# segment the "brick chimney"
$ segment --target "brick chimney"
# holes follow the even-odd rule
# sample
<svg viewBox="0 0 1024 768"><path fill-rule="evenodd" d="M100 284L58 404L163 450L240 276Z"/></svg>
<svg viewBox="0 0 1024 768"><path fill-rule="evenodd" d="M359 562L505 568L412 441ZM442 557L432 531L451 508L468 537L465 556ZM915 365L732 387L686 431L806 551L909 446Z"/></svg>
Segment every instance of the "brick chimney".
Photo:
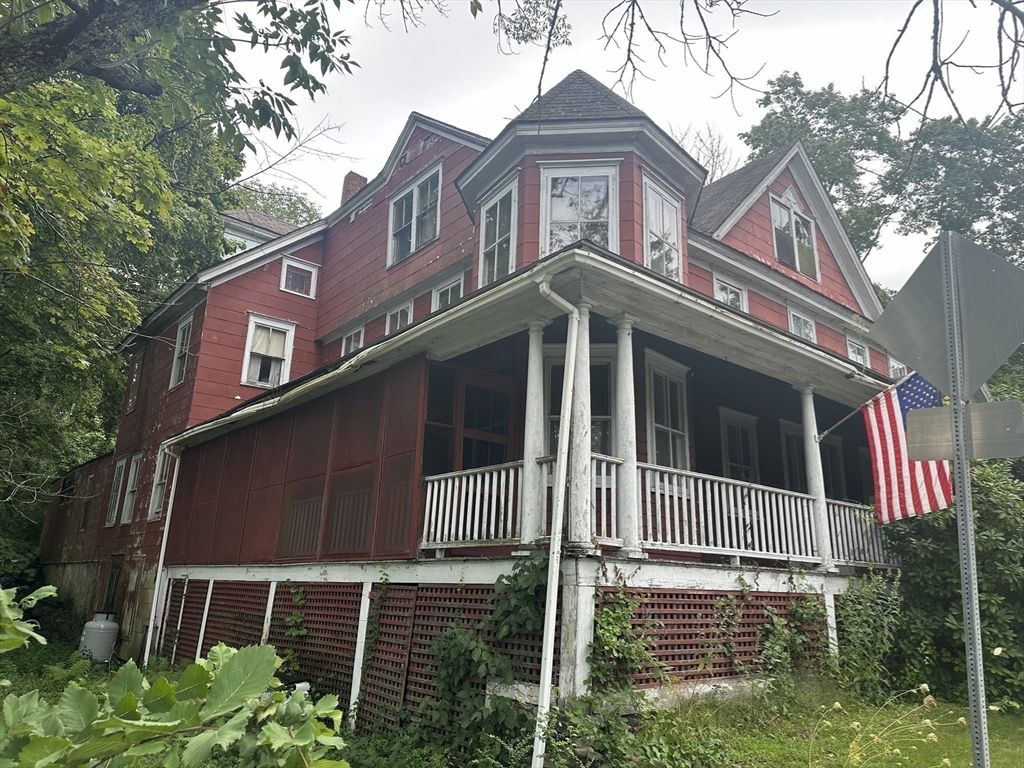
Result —
<svg viewBox="0 0 1024 768"><path fill-rule="evenodd" d="M344 178L341 200L341 205L343 205L357 193L361 189L367 184L367 178L352 171L348 171Z"/></svg>

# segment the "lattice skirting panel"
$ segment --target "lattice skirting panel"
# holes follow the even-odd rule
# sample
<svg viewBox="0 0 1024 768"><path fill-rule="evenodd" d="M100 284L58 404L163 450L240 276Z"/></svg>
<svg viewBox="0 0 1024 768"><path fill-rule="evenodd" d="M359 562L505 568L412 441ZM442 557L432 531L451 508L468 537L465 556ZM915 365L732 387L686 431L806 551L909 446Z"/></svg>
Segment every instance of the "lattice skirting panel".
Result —
<svg viewBox="0 0 1024 768"><path fill-rule="evenodd" d="M766 628L771 622L770 610L786 618L792 601L806 598L800 594L652 589L644 590L630 589L630 593L639 598L640 605L633 618L633 627L656 638L651 654L666 666L670 680L697 681L739 677L759 672L758 661L764 646ZM658 678L651 669L634 674L638 686L658 685ZM812 649L817 647L819 627L805 627ZM616 588L604 588L605 599L615 599Z"/></svg>

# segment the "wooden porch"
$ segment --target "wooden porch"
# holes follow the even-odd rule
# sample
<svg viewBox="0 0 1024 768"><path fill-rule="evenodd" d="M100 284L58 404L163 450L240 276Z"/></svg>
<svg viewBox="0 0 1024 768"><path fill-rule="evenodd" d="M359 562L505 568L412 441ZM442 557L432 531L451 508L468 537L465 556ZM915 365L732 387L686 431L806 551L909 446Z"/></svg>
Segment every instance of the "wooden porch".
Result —
<svg viewBox="0 0 1024 768"><path fill-rule="evenodd" d="M830 552L820 552L819 521L812 495L690 471L637 463L634 534L647 558L670 558L682 553L725 557L735 563L742 559L816 566L825 563L848 566L895 566L897 561L884 550L880 528L870 507L857 503L828 499L825 507ZM527 546L533 542L523 533L524 485L523 460L498 465L425 477L422 553L434 552L439 556L456 549ZM612 550L623 547L626 538L619 503L624 461L615 457L594 453L590 454L589 541L568 540L594 549ZM553 472L541 471L538 497L551 499L547 492ZM538 466L552 470L555 458L548 456L537 459Z"/></svg>

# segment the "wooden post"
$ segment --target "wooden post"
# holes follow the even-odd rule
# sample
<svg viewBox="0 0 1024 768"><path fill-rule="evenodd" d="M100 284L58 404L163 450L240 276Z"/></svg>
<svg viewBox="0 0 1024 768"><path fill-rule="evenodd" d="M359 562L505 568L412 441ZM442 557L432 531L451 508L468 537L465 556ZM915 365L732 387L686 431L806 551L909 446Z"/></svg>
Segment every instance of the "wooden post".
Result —
<svg viewBox="0 0 1024 768"><path fill-rule="evenodd" d="M638 482L635 392L632 337L633 318L624 314L615 319L617 334L616 358L615 455L624 462L618 467L616 507L617 505L617 534L623 540L622 553L629 557L638 558L643 556L640 540L640 524L638 508Z"/></svg>
<svg viewBox="0 0 1024 768"><path fill-rule="evenodd" d="M529 339L526 392L526 407L523 458L521 524L521 542L525 546L545 535L545 490L543 486L543 469L536 460L544 455L545 425L543 351L543 327L548 324L542 320L528 323Z"/></svg>
<svg viewBox="0 0 1024 768"><path fill-rule="evenodd" d="M569 481L569 515L567 545L592 550L591 518L592 494L591 471L591 399L589 313L590 305L583 303L578 305L579 325L575 364L576 379L573 392L571 424L560 423L559 429L570 429Z"/></svg>
<svg viewBox="0 0 1024 768"><path fill-rule="evenodd" d="M801 399L805 460L808 491L814 498L813 515L815 530L816 553L821 559L821 569L826 570L833 569L833 559L824 478L820 448L817 438L818 433L813 396L813 386L805 385L799 388Z"/></svg>

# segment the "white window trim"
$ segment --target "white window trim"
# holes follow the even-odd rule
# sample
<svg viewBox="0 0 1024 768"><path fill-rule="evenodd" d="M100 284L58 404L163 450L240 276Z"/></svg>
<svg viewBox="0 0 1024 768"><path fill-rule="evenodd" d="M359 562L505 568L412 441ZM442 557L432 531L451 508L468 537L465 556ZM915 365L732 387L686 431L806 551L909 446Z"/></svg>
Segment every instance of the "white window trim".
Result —
<svg viewBox="0 0 1024 768"><path fill-rule="evenodd" d="M547 248L550 241L550 182L552 177L573 173L577 175L600 175L604 174L609 176L609 250L617 254L621 252L619 236L619 166L617 161L611 164L606 160L581 160L541 166L541 199L539 257L547 255Z"/></svg>
<svg viewBox="0 0 1024 768"><path fill-rule="evenodd" d="M870 367L870 351L867 345L848 336L846 337L847 343L848 356L850 360L858 364L862 365L866 368ZM854 351L855 346L864 349L864 361L862 362L858 360L854 355Z"/></svg>
<svg viewBox="0 0 1024 768"><path fill-rule="evenodd" d="M811 226L811 242L814 254L816 275L813 277L802 272L799 268L799 260L795 253L797 267L793 271L817 283L821 283L821 271L820 260L817 243L817 224L812 214L804 209L792 186L790 185L782 195L769 191L770 200L769 207L770 207L772 199L789 209L791 214L796 213L809 221ZM769 224L772 232L773 246L773 253L775 257L776 263L782 264L778 257L777 249L775 241L775 229L771 219L771 212L769 208ZM795 225L791 217L790 227L795 249L796 245Z"/></svg>
<svg viewBox="0 0 1024 768"><path fill-rule="evenodd" d="M341 358L356 351L363 348L365 341L365 325L359 325L361 326L351 328L341 336ZM360 333L360 342L358 347L353 348L350 352L346 353L346 340L356 333Z"/></svg>
<svg viewBox="0 0 1024 768"><path fill-rule="evenodd" d="M483 281L483 257L485 245L485 229L484 222L487 209L496 203L503 197L511 191L511 219L509 271L504 275L495 275L494 282L515 271L516 267L516 256L518 217L518 186L519 178L517 173L511 180L483 201L480 208L479 227L480 232L479 241L479 251L477 267L478 288L486 285Z"/></svg>
<svg viewBox="0 0 1024 768"><path fill-rule="evenodd" d="M812 317L802 312L789 308L789 316L790 332L799 338L817 344L816 322ZM794 326L795 326L794 317L810 322L812 338L808 340L796 333Z"/></svg>
<svg viewBox="0 0 1024 768"><path fill-rule="evenodd" d="M678 208L679 215L675 223L676 227L677 253L677 275L664 275L669 278L682 282L682 230L681 223L683 208L683 203L681 198L667 187L652 177L646 169L642 169L643 191L643 201L642 220L644 236L644 263L647 268L651 269L650 241L647 230L648 194L651 187L663 196L675 202Z"/></svg>
<svg viewBox="0 0 1024 768"><path fill-rule="evenodd" d="M718 274L713 274L713 288L715 296L715 300L721 303L718 297L718 289L720 284L725 285L739 291L741 304L740 311L748 313L747 291L746 287L730 278L724 278Z"/></svg>
<svg viewBox="0 0 1024 768"><path fill-rule="evenodd" d="M554 455L556 446L548 446L551 419L550 408L551 399L550 384L551 369L553 365L564 365L566 344L545 344L543 348L544 364L544 439L546 455ZM613 451L616 444L616 416L618 412L616 374L616 344L590 344L590 363L608 364L610 373L611 424L610 441ZM548 475L548 483L552 481L552 477Z"/></svg>
<svg viewBox="0 0 1024 768"><path fill-rule="evenodd" d="M271 389L289 381L293 351L296 323L258 314L250 311L248 328L242 363L240 382L242 385L264 389ZM280 381L278 385L272 385L250 382L247 377L255 328L257 324L268 326L286 332L285 355L282 365Z"/></svg>
<svg viewBox="0 0 1024 768"><path fill-rule="evenodd" d="M284 256L282 259L280 283L280 290L289 293L311 299L315 299L317 291L318 271L320 266L291 256ZM286 288L286 283L287 267L290 265L311 272L311 282L310 293L306 294Z"/></svg>
<svg viewBox="0 0 1024 768"><path fill-rule="evenodd" d="M409 301L395 306L388 309L385 314L386 322L386 329L385 333L389 334L402 329L392 329L391 324L391 315L404 309L408 310L409 321L407 325L402 327L407 327L413 323L413 301L409 299Z"/></svg>
<svg viewBox="0 0 1024 768"><path fill-rule="evenodd" d="M391 267L409 260L420 250L435 242L440 238L441 222L441 210L443 187L443 159L437 161L396 192L388 197L388 208L389 212L387 238L387 268ZM416 216L415 211L418 185L436 173L438 177L438 198L436 232L435 238L419 247L416 246ZM413 212L410 249L410 255L400 261L395 261L394 246L394 211L395 203L411 191L413 192Z"/></svg>
<svg viewBox="0 0 1024 768"><path fill-rule="evenodd" d="M684 444L683 470L689 470L691 465L690 440L692 434L688 404L688 375L691 369L683 364L649 349L645 349L645 405L647 416L647 463L656 465L656 452L653 395L653 375L655 371L667 376L681 381L683 385L682 397L683 401L682 424L683 422Z"/></svg>
<svg viewBox="0 0 1024 768"><path fill-rule="evenodd" d="M176 334L176 339L173 352L170 381L168 389L173 389L183 383L186 377L188 362L188 350L191 346L194 314L190 313L179 321ZM179 354L181 353L183 329L188 327L188 333L189 337L182 365L179 370L178 366ZM180 379L176 380L180 372Z"/></svg>
<svg viewBox="0 0 1024 768"><path fill-rule="evenodd" d="M170 477L172 455L167 449L160 449L157 454L147 515L147 521L152 521L158 519L162 516L164 499L167 489L167 484ZM165 466L165 475L163 485L159 494L157 492L161 471L162 461Z"/></svg>
<svg viewBox="0 0 1024 768"><path fill-rule="evenodd" d="M760 484L760 465L758 451L757 426L758 417L742 412L720 406L719 413L721 436L722 469L724 478L729 478L729 466L727 432L727 425L732 424L751 429L754 437L752 444L752 456L756 477L751 481L737 481Z"/></svg>
<svg viewBox="0 0 1024 768"><path fill-rule="evenodd" d="M139 386L142 370L142 366L144 354L144 350L133 358L129 371L129 377L127 399L125 413L133 412L137 404Z"/></svg>
<svg viewBox="0 0 1024 768"><path fill-rule="evenodd" d="M463 290L464 286L464 275L460 273L457 278L448 280L438 285L433 289L432 294L431 311L436 311L440 308L440 292L457 283L459 287L460 300L464 294Z"/></svg>
<svg viewBox="0 0 1024 768"><path fill-rule="evenodd" d="M116 463L112 479L112 487L107 509L104 527L113 527L117 522L117 515L120 507L121 497L121 491L125 477L125 470L128 457L123 455Z"/></svg>
<svg viewBox="0 0 1024 768"><path fill-rule="evenodd" d="M897 381L905 377L909 371L906 365L888 356L889 374L890 378ZM899 370L897 372L897 366Z"/></svg>
<svg viewBox="0 0 1024 768"><path fill-rule="evenodd" d="M134 509L138 500L138 489L141 479L144 452L137 452L132 455L127 474L127 478L120 516L120 525L130 524L134 515ZM129 505L129 493L133 494ZM134 486L132 484L134 474Z"/></svg>

